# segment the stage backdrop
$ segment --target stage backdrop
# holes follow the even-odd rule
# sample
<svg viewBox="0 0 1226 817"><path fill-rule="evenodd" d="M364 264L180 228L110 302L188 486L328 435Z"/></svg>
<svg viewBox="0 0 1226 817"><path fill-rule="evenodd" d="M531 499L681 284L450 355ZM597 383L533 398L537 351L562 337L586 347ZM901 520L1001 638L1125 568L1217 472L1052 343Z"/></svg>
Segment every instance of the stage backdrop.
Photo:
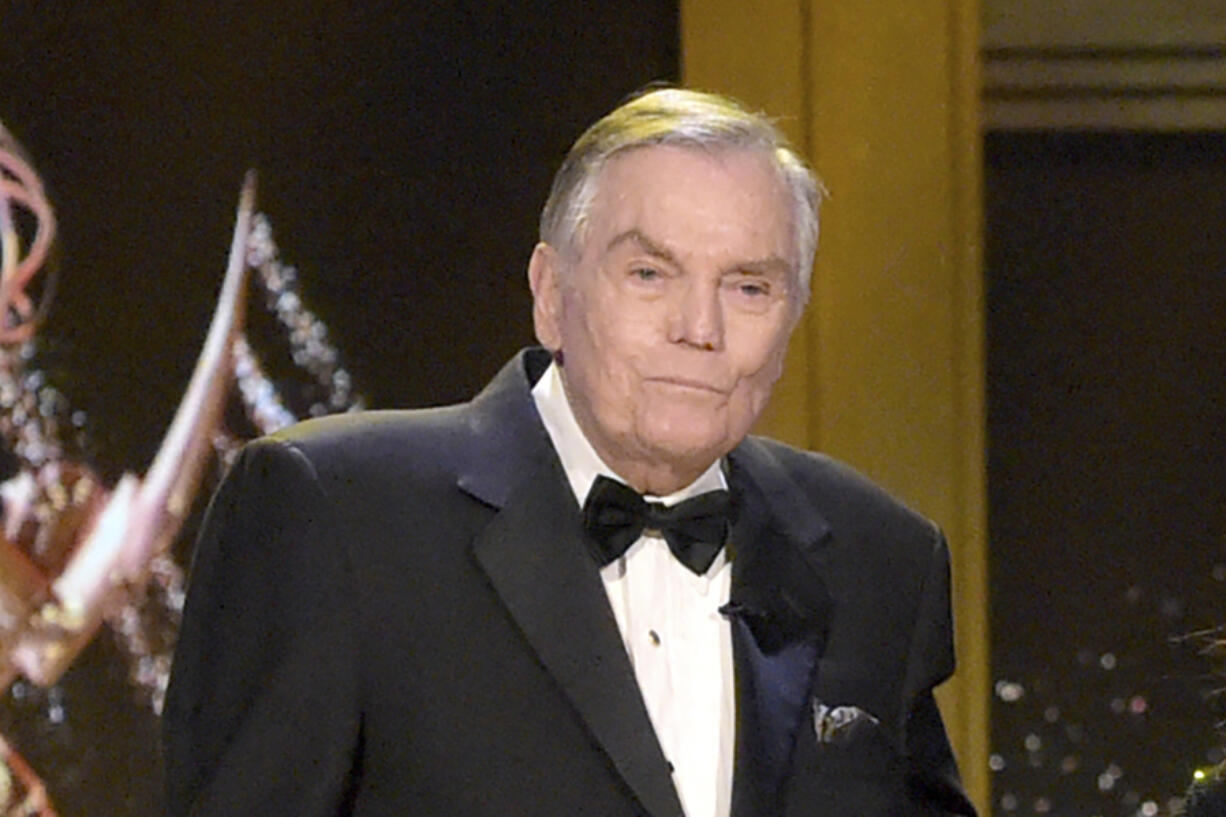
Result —
<svg viewBox="0 0 1226 817"><path fill-rule="evenodd" d="M260 206L270 217L285 260L297 265L307 301L324 321L369 406L422 406L465 399L532 337L525 269L549 179L569 144L588 122L646 83L677 78L677 11L673 2L339 3L256 0L203 5L116 0L51 7L21 3L0 5L0 118L21 141L45 180L59 216L58 289L41 338L40 366L84 417L89 460L110 484L124 471L144 472L167 427L202 343L223 273L240 182L248 166L260 170ZM46 778L61 816L156 815L160 785L154 719L126 681L127 667L105 629L60 684L48 692L20 682L0 704L0 729Z"/></svg>

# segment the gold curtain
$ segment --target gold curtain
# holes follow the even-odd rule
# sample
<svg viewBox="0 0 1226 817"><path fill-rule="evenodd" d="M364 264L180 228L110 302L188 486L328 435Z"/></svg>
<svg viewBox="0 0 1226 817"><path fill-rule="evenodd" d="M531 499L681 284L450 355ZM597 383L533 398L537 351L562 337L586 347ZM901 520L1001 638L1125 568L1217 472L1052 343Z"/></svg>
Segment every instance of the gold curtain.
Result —
<svg viewBox="0 0 1226 817"><path fill-rule="evenodd" d="M822 210L821 239L809 312L793 338L788 365L764 423L767 434L822 451L854 464L944 527L952 547L959 669L940 691L940 701L967 786L982 813L988 813L988 668L984 379L984 316L981 258L981 143L979 123L978 4L972 0L882 0L868 5L828 0L768 0L750 5L723 0L681 0L683 82L690 86L727 93L780 118L782 128L808 156L831 193Z"/></svg>

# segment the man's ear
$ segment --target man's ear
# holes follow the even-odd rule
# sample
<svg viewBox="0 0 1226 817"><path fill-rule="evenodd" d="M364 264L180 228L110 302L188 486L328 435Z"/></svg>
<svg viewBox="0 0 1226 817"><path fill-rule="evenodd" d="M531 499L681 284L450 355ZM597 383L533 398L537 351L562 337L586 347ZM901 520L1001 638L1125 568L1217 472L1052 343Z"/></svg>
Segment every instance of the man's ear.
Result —
<svg viewBox="0 0 1226 817"><path fill-rule="evenodd" d="M561 347L562 292L560 279L562 260L557 250L545 242L540 242L535 246L528 267L529 282L533 297L533 318L536 337L542 346L556 353Z"/></svg>

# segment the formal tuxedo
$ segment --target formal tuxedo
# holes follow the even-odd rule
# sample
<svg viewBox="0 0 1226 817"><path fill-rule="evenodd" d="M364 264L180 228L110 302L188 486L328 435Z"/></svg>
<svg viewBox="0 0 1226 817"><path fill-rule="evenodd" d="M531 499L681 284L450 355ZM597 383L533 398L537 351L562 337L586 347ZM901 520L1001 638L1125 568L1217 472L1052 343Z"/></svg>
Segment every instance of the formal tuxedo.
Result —
<svg viewBox="0 0 1226 817"><path fill-rule="evenodd" d="M529 393L549 359L542 349L519 354L471 403L439 409L366 413L312 421L247 446L212 500L196 555L163 723L171 815L585 815L681 817L680 805L581 525L581 513ZM931 689L953 671L947 549L937 529L843 465L766 440L749 437L727 456L725 470L735 513L728 545L733 569L730 599L736 714L732 816L973 814L961 790Z"/></svg>

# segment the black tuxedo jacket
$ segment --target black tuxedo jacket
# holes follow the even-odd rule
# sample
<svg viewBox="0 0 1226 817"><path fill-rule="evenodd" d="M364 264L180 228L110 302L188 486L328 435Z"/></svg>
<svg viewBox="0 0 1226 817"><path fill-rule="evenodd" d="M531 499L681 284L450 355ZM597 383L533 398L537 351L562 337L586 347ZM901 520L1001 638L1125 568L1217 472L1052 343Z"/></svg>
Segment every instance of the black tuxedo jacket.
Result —
<svg viewBox="0 0 1226 817"><path fill-rule="evenodd" d="M213 500L196 555L164 718L164 748L171 815L586 815L680 817L682 812L595 565L582 541L580 512L529 394L548 359L541 349L520 354L471 404L423 411L369 413L312 421L246 447ZM737 712L733 816L970 814L930 690L953 671L946 546L936 528L842 465L767 440L750 438L726 458L734 501L732 618Z"/></svg>

